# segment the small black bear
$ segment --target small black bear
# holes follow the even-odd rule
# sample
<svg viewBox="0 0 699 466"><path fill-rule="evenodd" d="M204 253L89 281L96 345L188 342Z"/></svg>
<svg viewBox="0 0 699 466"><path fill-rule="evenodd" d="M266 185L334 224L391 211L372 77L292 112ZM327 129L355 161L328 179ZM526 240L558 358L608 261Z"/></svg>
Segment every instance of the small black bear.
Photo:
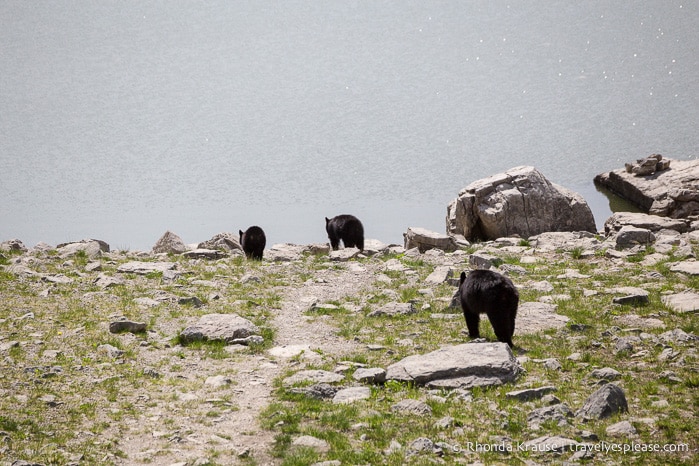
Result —
<svg viewBox="0 0 699 466"><path fill-rule="evenodd" d="M325 218L326 222L326 229L333 251L338 249L340 240L342 240L345 247L356 247L360 250L364 250L364 232L362 223L359 219L352 215L339 215L331 219Z"/></svg>
<svg viewBox="0 0 699 466"><path fill-rule="evenodd" d="M264 232L259 226L251 226L244 232L239 229L240 237L240 244L246 256L253 259L262 260L264 250L266 243L266 237Z"/></svg>
<svg viewBox="0 0 699 466"><path fill-rule="evenodd" d="M479 322L481 313L487 314L497 339L513 347L512 339L515 329L515 322L519 299L519 293L510 279L498 273L488 270L472 270L467 277L465 272L461 272L459 291L461 305L469 332L470 338L479 338Z"/></svg>

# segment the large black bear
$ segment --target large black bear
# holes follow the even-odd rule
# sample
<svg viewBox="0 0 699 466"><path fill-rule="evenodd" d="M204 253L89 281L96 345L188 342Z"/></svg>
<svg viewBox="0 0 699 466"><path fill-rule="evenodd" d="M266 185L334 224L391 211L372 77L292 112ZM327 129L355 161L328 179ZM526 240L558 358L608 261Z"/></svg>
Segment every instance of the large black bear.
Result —
<svg viewBox="0 0 699 466"><path fill-rule="evenodd" d="M364 250L364 232L362 222L353 215L339 215L331 219L325 218L326 222L326 229L333 251L338 249L340 240L342 240L345 247L356 247L360 250Z"/></svg>
<svg viewBox="0 0 699 466"><path fill-rule="evenodd" d="M240 243L243 250L247 257L257 260L262 260L263 256L263 251L266 244L266 237L264 232L259 226L251 226L244 232L239 229L240 239Z"/></svg>
<svg viewBox="0 0 699 466"><path fill-rule="evenodd" d="M519 299L519 293L510 279L498 273L488 270L472 270L467 277L465 272L461 272L459 291L461 305L469 332L470 338L480 338L479 329L480 313L486 313L497 338L500 342L504 342L513 347L512 338L515 328L515 322Z"/></svg>

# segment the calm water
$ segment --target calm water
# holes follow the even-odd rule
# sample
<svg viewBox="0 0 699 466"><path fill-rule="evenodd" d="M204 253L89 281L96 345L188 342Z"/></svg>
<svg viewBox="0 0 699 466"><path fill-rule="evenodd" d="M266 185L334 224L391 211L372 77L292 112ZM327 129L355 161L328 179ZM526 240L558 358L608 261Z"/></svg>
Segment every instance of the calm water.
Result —
<svg viewBox="0 0 699 466"><path fill-rule="evenodd" d="M402 234L410 225L443 231L447 203L468 183L518 165L534 165L552 181L581 193L591 205L599 226L610 213L609 202L591 185L593 176L654 152L682 160L698 157L699 137L699 1L472 2L456 1L210 1L34 2L3 0L0 5L0 239L19 238L30 246L41 240L53 244L90 237L106 240L113 248L149 249L168 228L192 243L257 223L267 231L269 243L326 241L323 217L352 212L364 220L367 236L387 242L402 242Z"/></svg>

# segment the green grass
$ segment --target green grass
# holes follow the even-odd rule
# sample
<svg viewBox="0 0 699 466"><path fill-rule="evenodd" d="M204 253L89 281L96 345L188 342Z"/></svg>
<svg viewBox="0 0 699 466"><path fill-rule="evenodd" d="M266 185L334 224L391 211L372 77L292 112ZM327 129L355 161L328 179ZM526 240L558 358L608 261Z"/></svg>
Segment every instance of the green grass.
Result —
<svg viewBox="0 0 699 466"><path fill-rule="evenodd" d="M272 399L259 418L263 428L275 436L272 453L280 465L304 465L336 459L343 464L492 464L556 463L569 459L572 453L540 456L531 452L475 452L466 447L473 444L518 443L543 435L557 435L582 441L580 431L591 431L606 442L629 443L688 444L695 450L699 431L696 415L699 406L697 360L693 345L672 345L681 355L668 362L657 361L664 346L655 340L664 331L680 328L689 333L699 334L697 315L674 313L661 302L664 293L699 289L699 277L682 276L669 270L679 258L673 255L651 267L640 264L652 247L621 262L608 260L601 251L590 257L577 247L533 264L523 263L511 252L488 251L507 264L523 267L525 274L511 274L524 303L553 294L570 298L556 300L557 312L571 319L565 328L524 335L515 333L515 354L524 358L525 373L516 383L487 389L475 389L467 396L394 382L373 386L371 399L345 406L296 394L275 380ZM38 273L62 273L75 279L72 284L48 284L38 275L16 275L0 268L0 343L21 342L0 354L0 455L45 464L114 464L129 460L121 443L126 426L138 424L140 410L182 402L181 395L204 384L202 380L188 378L200 360L216 363L234 375L238 358L263 357L274 342L273 314L281 308L285 287L299 287L322 272L343 270L341 264L328 264L326 256L306 256L301 262L279 267L235 257L213 261L187 260L173 255L182 276L171 282L158 273L145 276L117 274L117 266L134 258L127 252L100 260L104 274L122 277L127 284L102 289L73 271L82 270L89 260L83 254L72 258L75 269L65 268L65 261L53 252L41 257L32 270ZM315 365L293 357L284 377L303 367L333 370L342 360L383 368L405 357L468 341L461 310L447 307L456 288L446 284L432 287L432 294L421 294L425 277L435 269L434 258L393 255L356 260L369 268L395 258L415 273L384 271L390 282L377 282L368 290L326 303L336 307L310 309L304 317L323 320L336 328L339 336L363 345L379 344L384 350L350 352L339 355L323 354L323 362ZM505 393L528 386L555 385L555 396L575 411L598 386L589 375L594 368L613 367L623 375L616 383L625 389L630 413L585 423L571 417L568 427L546 422L536 433L527 426L527 414L543 402L519 402L508 399ZM236 313L260 326L265 343L231 354L220 341L180 344L178 333L199 316L210 312ZM696 464L696 453L637 453L630 455L608 452L582 464ZM215 394L220 404L188 402L186 412L198 423L210 427L228 410L236 411L235 391ZM620 320L632 314L661 320L666 327L643 329L644 337L631 353L616 353L615 339L640 333L626 332ZM642 287L650 292L649 304L616 306L608 289L624 286ZM141 335L110 335L106 329L112 319L122 317L147 322L149 331ZM409 316L369 317L371 312L392 301L414 302L418 313ZM391 406L405 399L420 399L429 405L433 414L424 416L396 413ZM619 420L631 420L638 433L637 439L613 439L604 430ZM413 442L421 436L442 443L440 455L428 452L406 453ZM311 435L328 442L327 453L291 445L299 435ZM207 464L228 464L225 451L207 444ZM162 414L162 430L176 431L182 411ZM142 359L152 351L164 356L146 364L156 372L171 372L173 377L158 377L144 370ZM137 297L167 296L158 306L142 308L133 302ZM175 304L178 297L198 296L206 305L200 308ZM552 294L533 291L526 284L546 280L554 286ZM125 351L116 361L96 348L106 343ZM486 340L495 341L491 326L481 318L481 334ZM557 278L571 268L591 277L582 279ZM555 358L561 363L561 370L546 369L538 360ZM7 267L19 253L2 252L0 264ZM468 268L466 255L455 266L455 276ZM196 279L218 282L217 288L195 284ZM434 313L453 314L455 319L433 319ZM241 278L250 273L261 280L242 283ZM342 385L356 385L349 370ZM473 253L486 245L479 242L468 249ZM451 418L448 427L439 426L437 420ZM670 406L662 408L653 403L665 399ZM680 381L660 375L670 370ZM239 460L244 464L255 464L255 457ZM402 447L391 452L392 442L398 442ZM50 350L61 350L54 359ZM519 246L531 247L525 239Z"/></svg>

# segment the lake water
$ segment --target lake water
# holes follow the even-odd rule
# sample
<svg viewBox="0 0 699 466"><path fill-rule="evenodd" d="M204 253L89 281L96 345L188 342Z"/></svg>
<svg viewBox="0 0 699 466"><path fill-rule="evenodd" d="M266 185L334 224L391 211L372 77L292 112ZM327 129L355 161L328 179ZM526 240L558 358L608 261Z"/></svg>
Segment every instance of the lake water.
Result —
<svg viewBox="0 0 699 466"><path fill-rule="evenodd" d="M696 159L699 141L699 2L693 0L556 2L442 1L125 1L37 2L2 0L0 12L0 240L19 238L31 247L41 240L52 244L92 237L104 240L114 248L149 249L167 229L191 243L258 224L266 230L269 244L280 242L325 242L324 217L351 212L363 220L367 237L399 243L409 225L445 232L446 205L468 183L519 165L534 165L550 180L584 195L600 227L610 213L609 201L593 188L593 176L655 152L676 159Z"/></svg>

